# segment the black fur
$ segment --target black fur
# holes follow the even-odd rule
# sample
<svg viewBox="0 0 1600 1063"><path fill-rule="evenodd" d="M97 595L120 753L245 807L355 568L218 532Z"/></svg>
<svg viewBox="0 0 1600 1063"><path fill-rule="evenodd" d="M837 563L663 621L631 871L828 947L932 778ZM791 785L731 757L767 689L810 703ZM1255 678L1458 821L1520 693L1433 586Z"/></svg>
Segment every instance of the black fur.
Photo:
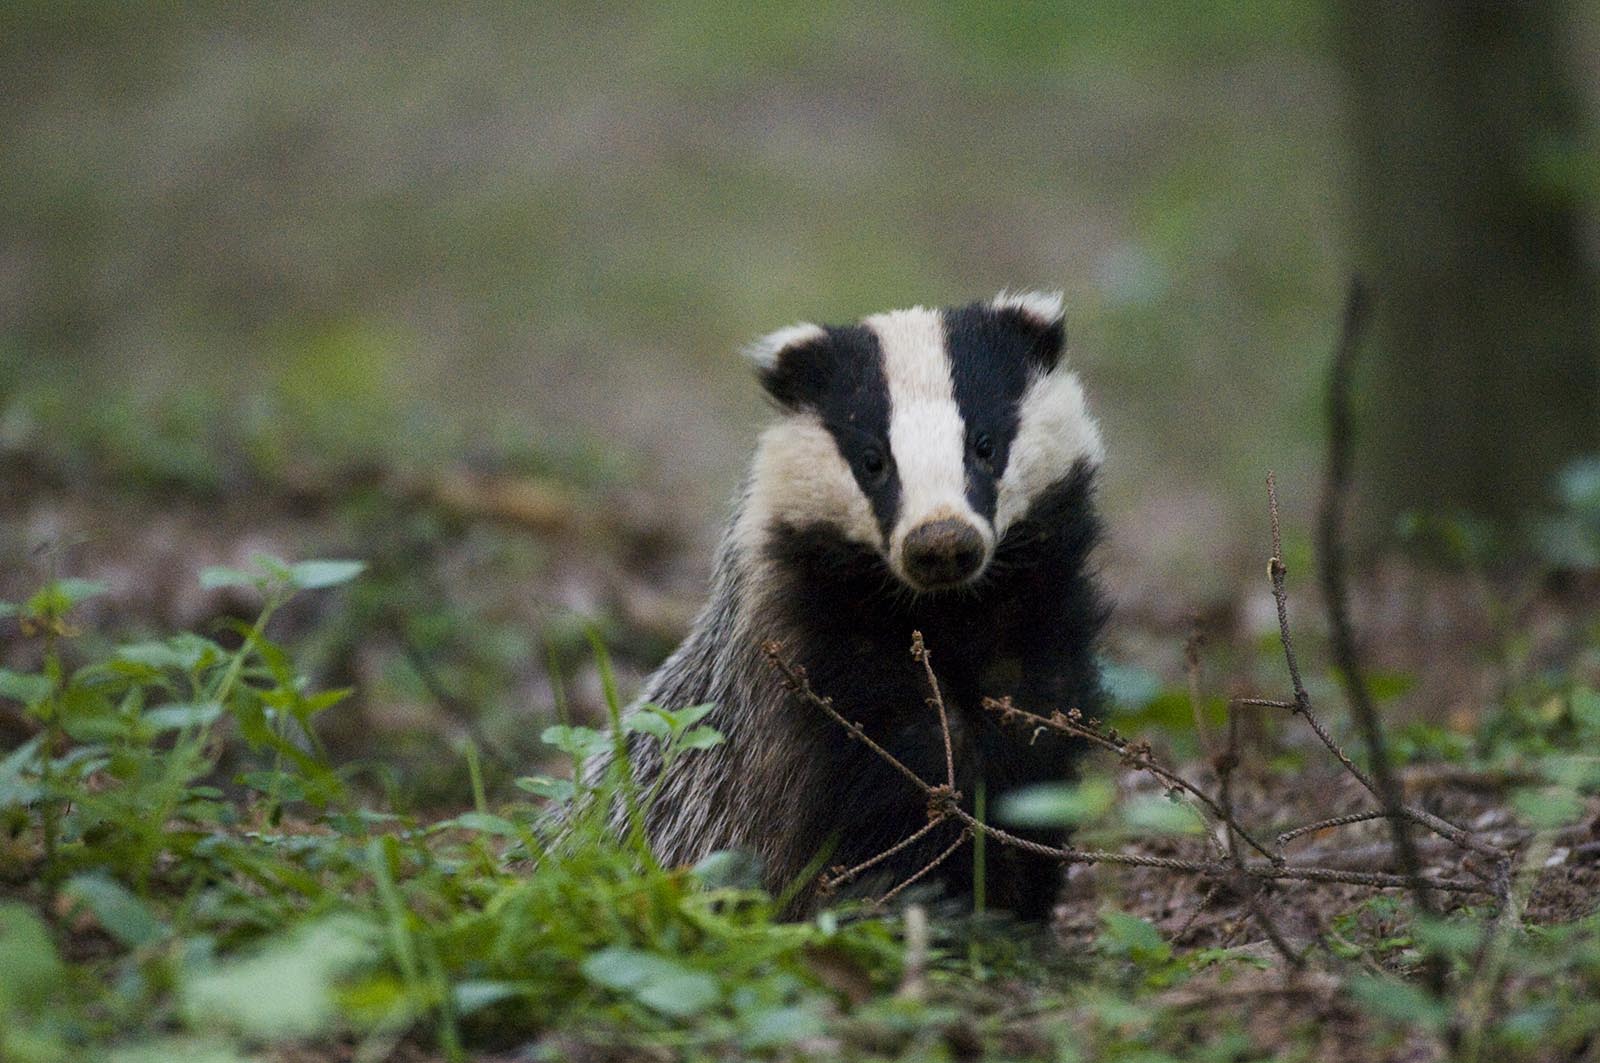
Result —
<svg viewBox="0 0 1600 1063"><path fill-rule="evenodd" d="M1081 462L1008 530L985 574L973 586L914 596L898 583L874 549L848 542L827 525L777 527L770 544L771 559L789 582L777 599L787 613L782 626L798 633L793 646L818 691L921 776L934 783L944 779L943 745L920 666L909 655L912 630L922 630L947 704L956 741L957 783L969 811L981 779L992 807L997 799L1020 785L1071 778L1076 745L1050 733L1034 737L981 708L982 698L1012 695L1019 706L1042 712L1075 707L1093 715L1103 700L1094 654L1096 639L1107 613L1087 559L1101 529L1092 504L1094 469ZM796 702L788 718L795 755L814 758L838 788L828 801L813 805L812 820L792 827L817 851L834 844L831 863L853 865L888 848L926 822L925 799L915 788L815 709ZM991 846L987 887L994 904L1028 918L1047 918L1060 882L1055 862ZM956 828L949 827L886 863L882 877L899 882L952 842ZM942 879L954 894L971 892L971 846L958 856L943 866ZM1034 832L1036 839L1058 845L1063 838Z"/></svg>
<svg viewBox="0 0 1600 1063"><path fill-rule="evenodd" d="M998 309L987 303L975 303L942 311L955 398L967 428L967 498L975 511L992 520L997 500L997 482L1004 469L1018 427L1018 404L1033 374L1051 367L1059 357L1064 336L1059 323L1047 327L1034 318L1013 309ZM980 438L986 439L993 453L985 460L975 446Z"/></svg>
<svg viewBox="0 0 1600 1063"><path fill-rule="evenodd" d="M830 326L823 337L783 348L775 364L760 375L764 389L779 405L789 409L808 409L816 414L831 434L871 506L885 536L897 517L900 485L887 444L891 409L879 340L869 328L858 326Z"/></svg>

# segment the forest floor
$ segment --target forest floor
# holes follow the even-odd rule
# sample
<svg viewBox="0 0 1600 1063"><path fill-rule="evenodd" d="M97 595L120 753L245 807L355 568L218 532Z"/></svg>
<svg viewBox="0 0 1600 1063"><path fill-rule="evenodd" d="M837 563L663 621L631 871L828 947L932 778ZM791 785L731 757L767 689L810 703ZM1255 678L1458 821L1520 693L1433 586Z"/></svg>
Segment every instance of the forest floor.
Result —
<svg viewBox="0 0 1600 1063"><path fill-rule="evenodd" d="M1325 823L1378 810L1364 744L1345 709L1303 535L1287 528L1288 600L1310 714L1297 713L1270 581L1194 604L1120 574L1139 570L1109 548L1106 577L1119 604L1107 647L1113 714L1086 726L1122 751L1091 755L1082 785L1042 796L1031 814L1077 825L1078 848L1048 937L908 891L914 910L847 907L788 925L734 871L658 868L598 830L583 852L548 847L542 809L569 796L570 765L606 718L613 682L625 697L685 631L703 592L704 532L659 517L647 491L484 458L423 474L379 466L273 472L248 457L210 481L124 453L112 461L79 442L11 447L0 469L0 707L0 948L0 1056L9 1059L672 1059L683 1058L1569 1060L1600 1059L1600 633L1594 572L1374 565L1358 583L1355 616L1405 802L1437 827L1412 830L1432 912L1420 916L1384 818ZM664 718L661 738L676 755L696 755L694 719ZM358 558L365 567L276 567L262 558ZM1152 762L1194 784L1193 800ZM1345 767L1305 716L1354 762Z"/></svg>

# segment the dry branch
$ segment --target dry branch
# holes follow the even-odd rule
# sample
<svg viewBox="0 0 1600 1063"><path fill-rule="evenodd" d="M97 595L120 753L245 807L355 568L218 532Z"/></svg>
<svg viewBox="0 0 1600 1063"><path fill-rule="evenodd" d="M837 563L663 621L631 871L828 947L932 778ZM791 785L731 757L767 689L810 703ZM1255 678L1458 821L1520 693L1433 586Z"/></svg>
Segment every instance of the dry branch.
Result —
<svg viewBox="0 0 1600 1063"><path fill-rule="evenodd" d="M1256 896L1260 885L1270 881L1301 881L1352 884L1377 889L1407 888L1419 884L1418 876L1326 866L1288 864L1279 853L1264 847L1231 811L1191 782L1156 761L1146 744L1132 743L1072 710L1043 716L1015 707L1009 699L986 699L983 705L1006 721L1067 734L1113 753L1124 763L1150 774L1174 790L1190 794L1234 835L1268 858L1264 861L1247 861L1235 851L1219 851L1216 859L1202 860L1041 844L982 821L960 806L961 794L954 787L953 747L948 715L922 636L914 635L913 656L924 668L930 693L926 703L935 710L946 751L946 784L927 782L867 734L863 725L842 715L830 699L813 690L804 668L783 658L780 643L766 642L762 651L796 694L826 715L924 794L928 802L928 822L886 849L851 868L836 868L823 882L824 892L832 891L916 844L941 826L955 820L965 829L938 855L877 899L885 904L939 867L978 834L1005 846L1055 860L1062 865L1101 864L1159 869L1194 874L1218 884L1243 877L1259 885L1247 894L1251 912L1275 946L1286 950L1285 957L1298 964L1304 956L1289 949ZM1420 876L1420 885L1429 890L1466 895L1498 895L1494 886L1481 881ZM1285 833L1287 837L1383 815L1377 812L1321 821ZM1299 694L1296 703L1287 707L1307 706L1302 715L1321 733L1326 733ZM1502 852L1473 839L1475 846ZM1237 755L1232 741L1228 753Z"/></svg>
<svg viewBox="0 0 1600 1063"><path fill-rule="evenodd" d="M1349 612L1342 541L1340 535L1342 510L1349 486L1353 427L1350 409L1350 378L1367 314L1368 296L1359 279L1353 279L1348 292L1340 336L1330 368L1328 392L1329 443L1327 468L1317 527L1320 578L1329 619L1332 649L1351 710L1363 735L1372 767L1376 794L1387 817L1401 871L1417 882L1414 900L1421 912L1431 911L1430 899L1420 883L1420 862L1403 807L1402 794L1389 761L1386 739L1357 655Z"/></svg>

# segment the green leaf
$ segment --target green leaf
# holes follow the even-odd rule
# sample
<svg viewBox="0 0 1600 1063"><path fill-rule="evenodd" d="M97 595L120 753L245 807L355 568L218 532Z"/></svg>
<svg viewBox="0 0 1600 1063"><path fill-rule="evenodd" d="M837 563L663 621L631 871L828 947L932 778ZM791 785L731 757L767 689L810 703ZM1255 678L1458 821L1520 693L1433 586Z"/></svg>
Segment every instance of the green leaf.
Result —
<svg viewBox="0 0 1600 1063"><path fill-rule="evenodd" d="M518 777L514 782L517 787L540 797L559 802L571 801L577 791L574 783L571 779L559 779L543 776Z"/></svg>
<svg viewBox="0 0 1600 1063"><path fill-rule="evenodd" d="M1511 793L1511 807L1525 823L1536 829L1553 829L1576 821L1585 814L1585 803L1580 795L1564 786L1518 788Z"/></svg>
<svg viewBox="0 0 1600 1063"><path fill-rule="evenodd" d="M452 819L435 824L436 828L452 827L508 837L520 837L520 830L517 825L506 819L491 814L472 811L460 814Z"/></svg>
<svg viewBox="0 0 1600 1063"><path fill-rule="evenodd" d="M1104 660L1101 665L1101 676L1113 714L1121 715L1144 710L1162 693L1163 685L1159 677L1147 669L1134 665L1127 665Z"/></svg>
<svg viewBox="0 0 1600 1063"><path fill-rule="evenodd" d="M707 889L733 889L750 890L762 888L761 862L755 855L741 850L720 850L702 857L690 871Z"/></svg>
<svg viewBox="0 0 1600 1063"><path fill-rule="evenodd" d="M1351 978L1347 985L1347 991L1364 1011L1408 1025L1421 1025L1438 1029L1450 1018L1450 1009L1419 987L1396 978L1363 974Z"/></svg>
<svg viewBox="0 0 1600 1063"><path fill-rule="evenodd" d="M720 988L712 977L665 957L643 951L613 946L592 955L582 965L583 974L597 985L630 994L642 1004L660 1013L677 1018L685 1018L704 1011L720 999Z"/></svg>
<svg viewBox="0 0 1600 1063"><path fill-rule="evenodd" d="M583 760L609 749L611 745L611 739L606 733L582 726L555 725L545 729L540 736L542 741L578 759Z"/></svg>
<svg viewBox="0 0 1600 1063"><path fill-rule="evenodd" d="M223 713L223 706L216 702L200 702L196 703L166 705L148 710L140 716L140 724L150 733L159 733L191 727L205 727L215 722Z"/></svg>
<svg viewBox="0 0 1600 1063"><path fill-rule="evenodd" d="M104 1057L104 1063L252 1063L260 1058L245 1055L227 1044L212 1040L173 1037L117 1048Z"/></svg>
<svg viewBox="0 0 1600 1063"><path fill-rule="evenodd" d="M1175 800L1164 795L1137 795L1127 801L1121 809L1122 820L1127 827L1138 833L1176 834L1198 834L1204 832L1204 827L1192 807L1182 800Z"/></svg>
<svg viewBox="0 0 1600 1063"><path fill-rule="evenodd" d="M216 965L204 965L184 973L181 996L184 1015L193 1025L224 1027L268 1042L309 1037L329 1029L338 1018L337 981L378 958L378 936L369 923L341 915L304 926L250 956Z"/></svg>
<svg viewBox="0 0 1600 1063"><path fill-rule="evenodd" d="M82 601L105 593L109 586L105 582L78 578L64 578L48 584L31 597L24 610L35 616L59 615Z"/></svg>
<svg viewBox="0 0 1600 1063"><path fill-rule="evenodd" d="M721 732L711 727L700 727L684 733L679 741L680 748L691 750L700 750L712 748L720 744L725 740Z"/></svg>
<svg viewBox="0 0 1600 1063"><path fill-rule="evenodd" d="M1433 951L1452 956L1463 957L1476 953L1481 944L1484 930L1482 925L1461 919L1445 919L1434 916L1421 916L1413 924L1413 931L1419 943Z"/></svg>
<svg viewBox="0 0 1600 1063"><path fill-rule="evenodd" d="M669 713L664 713L669 719L675 732L682 732L698 723L715 708L715 703L705 703L688 707Z"/></svg>
<svg viewBox="0 0 1600 1063"><path fill-rule="evenodd" d="M300 562L290 566L290 584L301 590L312 590L332 587L351 581L366 569L365 562L342 560L312 560Z"/></svg>
<svg viewBox="0 0 1600 1063"><path fill-rule="evenodd" d="M745 1047L754 1049L775 1048L822 1036L826 1032L820 1017L809 1009L797 1006L767 1008L745 1017L742 1041Z"/></svg>
<svg viewBox="0 0 1600 1063"><path fill-rule="evenodd" d="M647 706L625 718L623 722L624 731L647 734L663 742L668 740L672 733L672 723L661 710Z"/></svg>
<svg viewBox="0 0 1600 1063"><path fill-rule="evenodd" d="M40 918L27 906L14 902L0 902L0 969L0 1017L10 1010L34 1006L60 991L65 977L65 971L56 953L49 930Z"/></svg>
<svg viewBox="0 0 1600 1063"><path fill-rule="evenodd" d="M1113 909L1100 913L1104 929L1099 939L1100 948L1109 954L1124 956L1140 966L1159 965L1171 959L1172 948L1152 922Z"/></svg>
<svg viewBox="0 0 1600 1063"><path fill-rule="evenodd" d="M165 938L169 931L144 903L119 883L100 874L90 873L73 877L65 886L66 892L87 906L104 929L127 948L139 948Z"/></svg>
<svg viewBox="0 0 1600 1063"><path fill-rule="evenodd" d="M37 800L43 793L38 783L23 777L24 770L32 765L45 736L40 734L27 741L0 761L0 808L25 805Z"/></svg>
<svg viewBox="0 0 1600 1063"><path fill-rule="evenodd" d="M452 987L451 993L457 1015L468 1015L499 1002L530 992L530 987L516 982L481 980L459 982Z"/></svg>
<svg viewBox="0 0 1600 1063"><path fill-rule="evenodd" d="M344 687L320 692L298 700L291 710L297 719L304 723L316 715L343 702L355 693L355 687Z"/></svg>
<svg viewBox="0 0 1600 1063"><path fill-rule="evenodd" d="M1570 699L1571 714L1575 723L1586 731L1600 732L1600 691L1589 687L1580 687L1572 691Z"/></svg>
<svg viewBox="0 0 1600 1063"><path fill-rule="evenodd" d="M1115 786L1105 779L1090 779L1078 784L1048 783L1025 787L1005 795L996 807L996 820L1002 823L1025 827L1046 827L1075 825L1094 820L1104 814L1111 806L1115 797Z"/></svg>
<svg viewBox="0 0 1600 1063"><path fill-rule="evenodd" d="M116 659L142 665L157 670L176 669L189 672L208 662L220 659L224 653L214 642L197 635L184 633L165 640L130 644L118 647L115 653Z"/></svg>
<svg viewBox="0 0 1600 1063"><path fill-rule="evenodd" d="M26 706L31 707L45 700L50 694L54 686L48 676L16 672L6 669L0 669L0 697L20 702Z"/></svg>
<svg viewBox="0 0 1600 1063"><path fill-rule="evenodd" d="M203 569L199 575L199 584L204 589L211 590L232 587L258 588L261 583L261 575L223 566L211 566Z"/></svg>

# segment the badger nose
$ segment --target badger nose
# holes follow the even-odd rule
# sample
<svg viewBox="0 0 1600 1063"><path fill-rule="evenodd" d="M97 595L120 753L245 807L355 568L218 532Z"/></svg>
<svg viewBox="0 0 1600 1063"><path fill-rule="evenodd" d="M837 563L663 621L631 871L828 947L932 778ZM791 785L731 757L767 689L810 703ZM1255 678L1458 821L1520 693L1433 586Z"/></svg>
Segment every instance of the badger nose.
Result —
<svg viewBox="0 0 1600 1063"><path fill-rule="evenodd" d="M929 587L947 586L959 583L976 573L984 560L984 541L977 529L963 519L945 518L921 524L908 533L903 545L903 564L908 575L919 584Z"/></svg>

